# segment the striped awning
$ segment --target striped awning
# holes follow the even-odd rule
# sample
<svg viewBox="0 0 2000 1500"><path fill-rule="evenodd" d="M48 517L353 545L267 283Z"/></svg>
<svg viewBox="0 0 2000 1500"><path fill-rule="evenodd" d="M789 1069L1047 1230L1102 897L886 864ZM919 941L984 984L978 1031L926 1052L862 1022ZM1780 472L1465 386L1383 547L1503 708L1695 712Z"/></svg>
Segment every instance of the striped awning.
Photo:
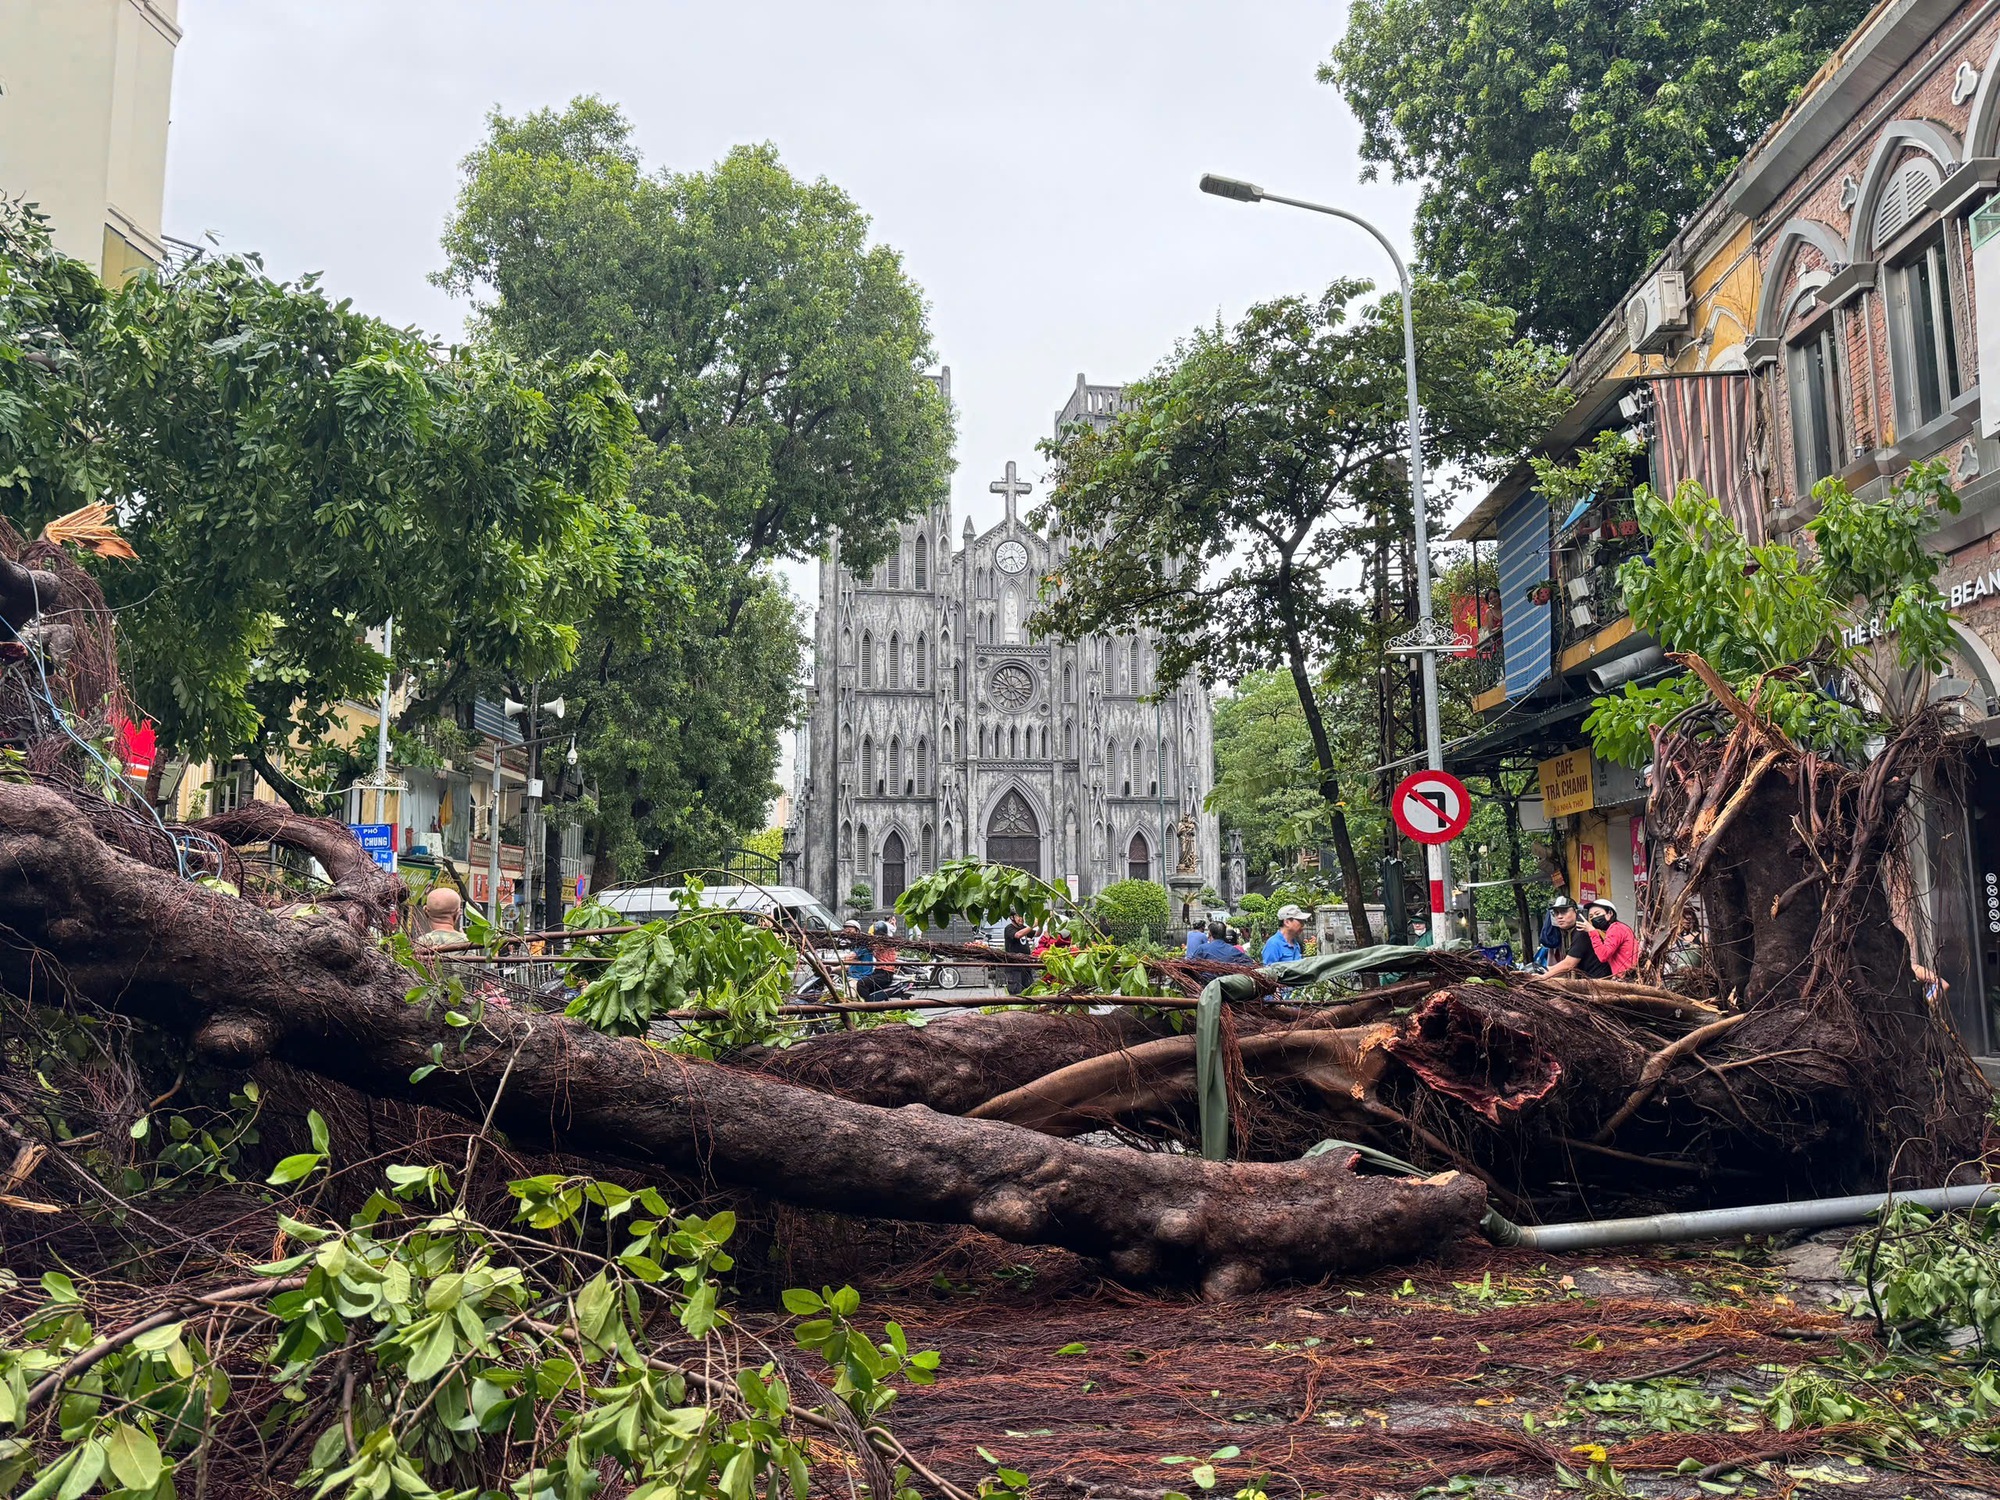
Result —
<svg viewBox="0 0 2000 1500"><path fill-rule="evenodd" d="M1652 377L1648 382L1653 399L1653 438L1650 455L1654 490L1669 496L1686 480L1695 480L1719 502L1724 512L1754 546L1766 541L1764 487L1757 460L1763 441L1752 376L1742 372Z"/></svg>

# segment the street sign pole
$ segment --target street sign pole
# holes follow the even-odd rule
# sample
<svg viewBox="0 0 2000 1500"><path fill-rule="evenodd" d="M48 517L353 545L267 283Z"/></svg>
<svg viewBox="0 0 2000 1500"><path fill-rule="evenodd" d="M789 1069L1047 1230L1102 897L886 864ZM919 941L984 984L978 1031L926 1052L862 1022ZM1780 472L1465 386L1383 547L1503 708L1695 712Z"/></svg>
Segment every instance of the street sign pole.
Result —
<svg viewBox="0 0 2000 1500"><path fill-rule="evenodd" d="M1402 256L1384 233L1367 219L1341 208L1268 192L1254 183L1207 174L1199 182L1202 192L1247 203L1270 201L1343 219L1367 231L1381 246L1395 266L1399 282L1403 330L1410 482L1413 513L1417 618L1416 628L1388 644L1391 652L1420 655L1427 768L1441 774L1444 765L1438 697L1436 654L1456 648L1452 632L1439 630L1433 618L1430 563L1413 312L1412 282ZM1430 845L1427 856L1433 936L1441 940L1450 865L1443 844Z"/></svg>

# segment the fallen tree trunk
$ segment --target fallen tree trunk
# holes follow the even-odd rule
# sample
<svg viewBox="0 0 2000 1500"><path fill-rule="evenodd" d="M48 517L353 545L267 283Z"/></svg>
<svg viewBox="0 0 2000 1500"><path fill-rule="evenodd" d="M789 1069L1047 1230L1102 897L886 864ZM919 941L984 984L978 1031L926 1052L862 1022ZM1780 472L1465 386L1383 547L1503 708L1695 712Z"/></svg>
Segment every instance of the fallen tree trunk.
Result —
<svg viewBox="0 0 2000 1500"><path fill-rule="evenodd" d="M857 1102L891 1108L918 1103L945 1114L968 1114L995 1095L1083 1060L1142 1044L1168 1034L1168 1023L1123 1009L1112 1016L1014 1012L956 1016L921 1027L885 1025L852 1032L835 1032L738 1059L762 1075Z"/></svg>
<svg viewBox="0 0 2000 1500"><path fill-rule="evenodd" d="M1485 1208L1480 1185L1454 1173L1422 1181L1356 1176L1348 1162L1211 1163L1185 1156L1087 1148L1005 1124L951 1118L922 1107L880 1110L596 1032L568 1019L492 1003L465 1028L448 1024L438 1005L405 1000L412 977L346 924L320 915L276 915L125 857L98 839L69 800L42 787L0 784L0 976L12 993L47 1003L83 1000L185 1036L205 1063L243 1069L269 1057L379 1096L436 1106L501 1129L518 1141L616 1161L648 1163L763 1191L782 1201L864 1215L971 1224L1006 1239L1063 1246L1098 1257L1132 1281L1199 1283L1215 1294L1244 1290L1270 1279L1319 1276L1424 1254L1471 1228ZM440 1045L443 1065L412 1083Z"/></svg>

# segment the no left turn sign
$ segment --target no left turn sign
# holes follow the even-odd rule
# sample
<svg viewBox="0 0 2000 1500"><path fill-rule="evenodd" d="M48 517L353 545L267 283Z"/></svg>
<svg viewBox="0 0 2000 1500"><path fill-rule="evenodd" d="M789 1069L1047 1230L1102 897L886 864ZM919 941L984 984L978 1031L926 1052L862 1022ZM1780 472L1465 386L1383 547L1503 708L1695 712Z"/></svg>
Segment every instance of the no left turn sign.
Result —
<svg viewBox="0 0 2000 1500"><path fill-rule="evenodd" d="M1396 787L1391 800L1392 817L1402 832L1416 842L1427 845L1444 845L1463 833L1471 817L1471 798L1464 784L1446 772L1425 770L1406 776Z"/></svg>

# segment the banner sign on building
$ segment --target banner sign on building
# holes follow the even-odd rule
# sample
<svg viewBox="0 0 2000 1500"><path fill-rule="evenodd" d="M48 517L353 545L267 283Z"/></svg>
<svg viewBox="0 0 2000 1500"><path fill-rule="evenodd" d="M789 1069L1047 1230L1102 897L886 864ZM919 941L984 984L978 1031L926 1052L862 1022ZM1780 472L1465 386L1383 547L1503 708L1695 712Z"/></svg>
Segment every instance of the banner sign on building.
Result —
<svg viewBox="0 0 2000 1500"><path fill-rule="evenodd" d="M1579 749L1538 763L1538 773L1545 817L1550 819L1590 810L1594 805L1592 754L1588 749Z"/></svg>

